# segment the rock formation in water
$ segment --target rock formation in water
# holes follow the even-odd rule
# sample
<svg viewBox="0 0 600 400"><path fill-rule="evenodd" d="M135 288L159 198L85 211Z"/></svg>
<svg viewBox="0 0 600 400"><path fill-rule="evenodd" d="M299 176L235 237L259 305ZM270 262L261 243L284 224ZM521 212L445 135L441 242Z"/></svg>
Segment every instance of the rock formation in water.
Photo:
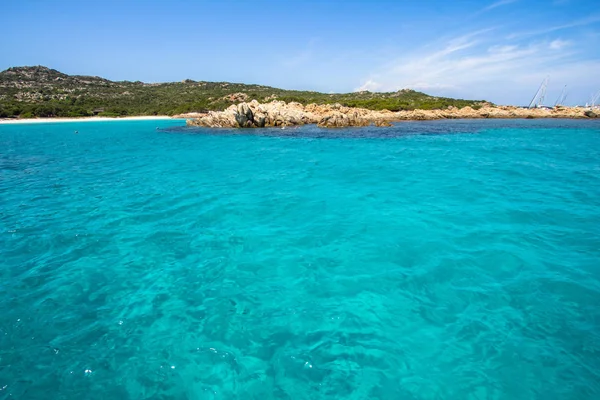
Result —
<svg viewBox="0 0 600 400"><path fill-rule="evenodd" d="M211 112L188 120L188 125L208 127L245 128L280 127L310 124L316 124L322 127L332 127L365 126L373 124L377 126L388 126L393 114L388 111L373 111L364 109L345 107L338 104L330 105L322 105L310 104L306 106L295 102L286 103L282 101L274 101L265 104L261 104L254 100L252 102L229 106L226 110L219 112Z"/></svg>
<svg viewBox="0 0 600 400"><path fill-rule="evenodd" d="M177 117L189 118L187 124L193 126L235 128L247 128L280 127L309 124L316 124L320 127L333 128L356 126L391 126L392 121L415 120L463 119L472 119L493 118L497 119L536 118L598 118L598 113L579 107L556 107L551 109L541 108L530 109L511 106L497 106L486 104L478 109L468 107L461 108L451 107L441 110L419 110L392 112L386 110L380 111L375 111L359 108L346 107L339 104L327 105L310 104L305 106L295 102L286 103L282 101L274 101L265 104L261 104L254 100L248 103L243 102L229 107L223 111L197 115L181 115Z"/></svg>
<svg viewBox="0 0 600 400"><path fill-rule="evenodd" d="M599 118L600 116L599 114L591 110L588 110L584 112L584 115L589 118Z"/></svg>

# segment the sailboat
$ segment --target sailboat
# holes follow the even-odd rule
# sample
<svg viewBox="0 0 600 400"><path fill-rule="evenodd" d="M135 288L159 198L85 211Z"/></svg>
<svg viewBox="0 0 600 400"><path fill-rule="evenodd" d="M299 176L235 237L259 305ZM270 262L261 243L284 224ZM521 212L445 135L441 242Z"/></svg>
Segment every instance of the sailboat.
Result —
<svg viewBox="0 0 600 400"><path fill-rule="evenodd" d="M600 92L599 90L596 94L592 94L591 98L590 99L589 107L593 109L593 108L597 107L596 104L596 103L600 98ZM585 105L588 106L588 104Z"/></svg>
<svg viewBox="0 0 600 400"><path fill-rule="evenodd" d="M560 95L555 103L555 107L563 105L566 99L568 94L566 88L567 90L567 85L565 85Z"/></svg>
<svg viewBox="0 0 600 400"><path fill-rule="evenodd" d="M534 97L531 101L528 107L529 108L544 108L543 103L545 98L547 86L549 81L549 77L546 77L542 82L539 88Z"/></svg>

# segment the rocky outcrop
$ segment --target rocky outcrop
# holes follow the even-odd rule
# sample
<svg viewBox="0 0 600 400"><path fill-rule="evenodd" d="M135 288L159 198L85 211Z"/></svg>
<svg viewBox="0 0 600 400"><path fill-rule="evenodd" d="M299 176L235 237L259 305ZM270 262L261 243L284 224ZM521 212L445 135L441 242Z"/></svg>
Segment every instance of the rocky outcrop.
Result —
<svg viewBox="0 0 600 400"><path fill-rule="evenodd" d="M245 93L241 92L237 93L233 93L225 96L221 99L228 101L233 102L242 102L247 100L249 96Z"/></svg>
<svg viewBox="0 0 600 400"><path fill-rule="evenodd" d="M359 108L346 107L339 104L318 105L314 104L304 105L294 102L273 101L265 104L261 104L254 100L248 103L243 102L236 105L232 105L223 111L197 115L183 115L178 117L189 117L187 124L193 126L211 127L242 128L280 127L309 124L316 124L320 127L331 128L337 128L355 126L391 126L391 122L407 120L474 119L491 118L495 119L534 118L597 118L599 113L579 107L556 107L551 109L541 108L530 109L511 106L494 106L489 103L478 109L470 107L459 108L451 107L441 110L418 110L391 112L386 110L380 111L375 111Z"/></svg>
<svg viewBox="0 0 600 400"><path fill-rule="evenodd" d="M339 111L334 111L322 117L316 125L320 127L332 128L336 128L354 126L367 126L372 123L367 119L362 116L357 112L348 113L344 113Z"/></svg>
<svg viewBox="0 0 600 400"><path fill-rule="evenodd" d="M427 120L450 119L522 119L545 118L568 118L572 119L587 118L586 109L578 107L535 108L531 109L512 106L494 106L488 104L478 109L474 109L468 106L460 109L453 107L443 110L424 110L404 111L396 112L394 120Z"/></svg>
<svg viewBox="0 0 600 400"><path fill-rule="evenodd" d="M316 124L322 127L336 127L365 126L373 124L377 126L388 126L390 117L393 113L346 107L337 104L331 105L318 105L312 104L305 106L299 103L291 102L275 101L265 104L261 104L254 100L248 103L241 103L237 105L233 105L221 112L210 112L202 116L189 119L187 123L192 126L213 127L244 128L281 127L309 124Z"/></svg>

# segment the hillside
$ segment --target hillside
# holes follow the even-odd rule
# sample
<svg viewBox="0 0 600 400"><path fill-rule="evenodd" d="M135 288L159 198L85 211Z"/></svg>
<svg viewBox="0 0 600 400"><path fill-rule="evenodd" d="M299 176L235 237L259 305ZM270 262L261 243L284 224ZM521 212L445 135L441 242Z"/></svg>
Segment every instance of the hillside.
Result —
<svg viewBox="0 0 600 400"><path fill-rule="evenodd" d="M387 110L441 109L449 106L462 107L467 106L478 107L482 102L430 96L420 92L405 89L397 92L383 93L360 92L341 94L327 94L309 91L284 90L265 86L222 82L186 81L167 83L150 83L123 81L112 81L98 77L69 75L41 66L28 67L14 67L0 72L0 117L68 117L87 116L95 114L110 116L139 115L171 115L189 112L200 112L212 110L221 110L233 104L254 99L264 103L274 99L290 102L325 104L339 103L351 107L361 107L373 110Z"/></svg>

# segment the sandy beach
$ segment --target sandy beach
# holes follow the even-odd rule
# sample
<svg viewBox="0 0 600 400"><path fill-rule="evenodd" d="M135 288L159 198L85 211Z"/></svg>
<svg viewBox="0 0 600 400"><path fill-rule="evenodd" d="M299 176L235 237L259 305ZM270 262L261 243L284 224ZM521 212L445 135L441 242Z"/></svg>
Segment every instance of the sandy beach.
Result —
<svg viewBox="0 0 600 400"><path fill-rule="evenodd" d="M72 122L99 122L122 121L132 121L155 120L163 120L174 119L169 116L136 116L134 117L120 117L116 118L104 117L93 117L71 118L42 118L20 119L0 119L0 124L24 124L47 123Z"/></svg>

